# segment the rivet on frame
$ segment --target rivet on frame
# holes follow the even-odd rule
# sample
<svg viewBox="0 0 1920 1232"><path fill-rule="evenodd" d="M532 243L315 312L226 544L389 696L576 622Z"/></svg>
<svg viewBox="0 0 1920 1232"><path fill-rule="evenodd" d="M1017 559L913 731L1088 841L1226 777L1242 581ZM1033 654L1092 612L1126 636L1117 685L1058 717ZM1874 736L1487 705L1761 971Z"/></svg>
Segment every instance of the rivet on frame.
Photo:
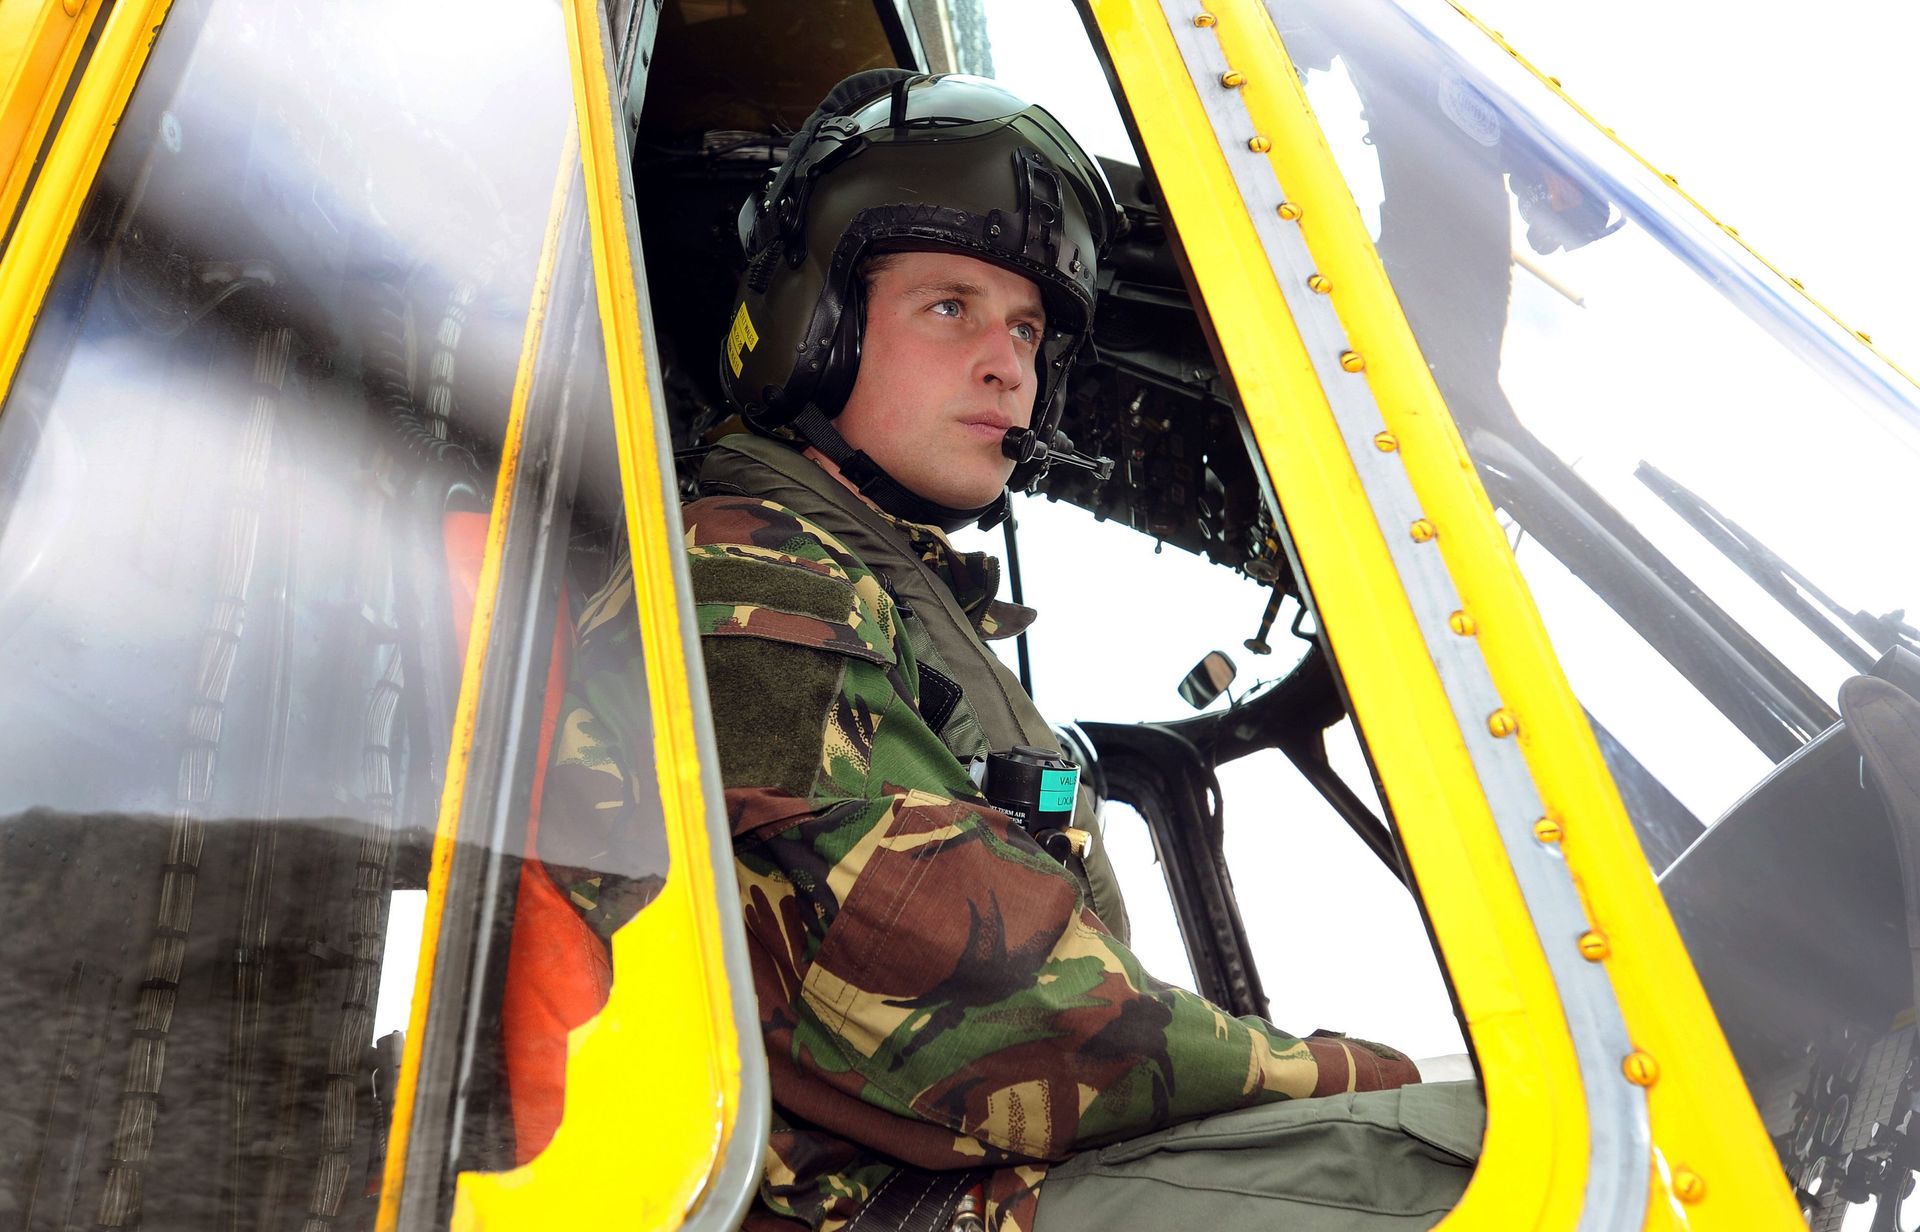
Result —
<svg viewBox="0 0 1920 1232"><path fill-rule="evenodd" d="M1307 284L1310 289L1317 293L1324 294L1330 293L1332 286L1331 280L1324 275L1316 273L1308 277Z"/></svg>
<svg viewBox="0 0 1920 1232"><path fill-rule="evenodd" d="M1682 1202L1690 1205L1697 1203L1703 1199L1706 1193L1706 1182L1698 1173L1686 1168L1678 1168L1673 1175L1673 1192Z"/></svg>
<svg viewBox="0 0 1920 1232"><path fill-rule="evenodd" d="M1397 451L1399 447L1398 438L1392 433L1385 430L1376 434L1373 438L1373 443L1377 450L1384 453L1391 453Z"/></svg>
<svg viewBox="0 0 1920 1232"><path fill-rule="evenodd" d="M1283 202L1275 208L1279 217L1288 221L1296 221L1300 219L1303 211L1298 204L1291 202Z"/></svg>
<svg viewBox="0 0 1920 1232"><path fill-rule="evenodd" d="M1495 710L1488 718L1487 726L1490 733L1499 739L1514 736L1518 730L1518 721L1509 709L1503 707Z"/></svg>
<svg viewBox="0 0 1920 1232"><path fill-rule="evenodd" d="M1544 844L1552 845L1560 843L1564 837L1564 828L1561 822L1550 816L1539 818L1533 828L1536 839Z"/></svg>
<svg viewBox="0 0 1920 1232"><path fill-rule="evenodd" d="M1437 534L1437 529L1430 520L1422 518L1415 521L1410 525L1409 530L1410 537L1417 542L1424 543L1433 540Z"/></svg>
<svg viewBox="0 0 1920 1232"><path fill-rule="evenodd" d="M1215 26L1217 20L1213 14L1206 12L1202 12L1193 17L1193 25L1202 28L1209 28Z"/></svg>
<svg viewBox="0 0 1920 1232"><path fill-rule="evenodd" d="M1583 957L1591 962L1600 962L1610 956L1610 943L1604 935L1597 931L1588 931L1579 937L1578 948Z"/></svg>
<svg viewBox="0 0 1920 1232"><path fill-rule="evenodd" d="M1450 628L1455 634L1465 637L1475 636L1478 630L1477 621L1472 615L1464 610L1455 610L1449 617L1448 623Z"/></svg>
<svg viewBox="0 0 1920 1232"><path fill-rule="evenodd" d="M1228 70L1222 74L1219 80L1221 85L1228 88L1237 88L1245 84L1245 75L1235 70Z"/></svg>
<svg viewBox="0 0 1920 1232"><path fill-rule="evenodd" d="M1659 1077L1659 1066L1654 1057L1642 1050L1635 1050L1626 1057L1622 1064L1623 1072L1628 1081L1638 1086L1649 1087L1655 1084Z"/></svg>
<svg viewBox="0 0 1920 1232"><path fill-rule="evenodd" d="M1352 373L1361 372L1365 367L1365 360L1359 352L1349 350L1342 353L1339 359L1340 366L1346 371Z"/></svg>
<svg viewBox="0 0 1920 1232"><path fill-rule="evenodd" d="M1266 153L1273 147L1270 139L1263 135L1258 135L1249 139L1247 144L1249 149L1257 153Z"/></svg>

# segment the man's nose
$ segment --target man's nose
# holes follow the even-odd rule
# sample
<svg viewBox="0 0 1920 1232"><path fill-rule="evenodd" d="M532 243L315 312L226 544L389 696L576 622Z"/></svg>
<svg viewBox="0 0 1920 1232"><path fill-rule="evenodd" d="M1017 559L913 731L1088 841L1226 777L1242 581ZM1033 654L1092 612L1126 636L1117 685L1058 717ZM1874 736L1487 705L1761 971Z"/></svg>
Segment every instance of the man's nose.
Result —
<svg viewBox="0 0 1920 1232"><path fill-rule="evenodd" d="M996 385L1009 392L1019 389L1026 376L1025 367L1019 348L1009 329L991 329L986 331L977 360L981 380L987 384Z"/></svg>

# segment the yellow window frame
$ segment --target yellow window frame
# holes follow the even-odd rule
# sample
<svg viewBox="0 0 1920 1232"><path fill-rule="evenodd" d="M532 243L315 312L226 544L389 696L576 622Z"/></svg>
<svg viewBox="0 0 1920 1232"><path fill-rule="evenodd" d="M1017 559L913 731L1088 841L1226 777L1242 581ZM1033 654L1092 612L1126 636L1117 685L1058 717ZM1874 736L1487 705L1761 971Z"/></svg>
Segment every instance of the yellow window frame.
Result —
<svg viewBox="0 0 1920 1232"><path fill-rule="evenodd" d="M56 267L122 112L148 56L154 37L171 0L122 0L107 15L93 53L75 88L65 116L53 139L32 192L22 206L14 233L0 257L0 400L7 393ZM41 99L50 118L59 95L47 84ZM18 169L16 157L8 174Z"/></svg>
<svg viewBox="0 0 1920 1232"><path fill-rule="evenodd" d="M592 1226L608 1221L648 1229L737 1227L758 1185L769 1116L766 1073L731 861L731 845L712 742L670 449L659 417L658 360L645 310L633 192L614 92L614 49L603 11L593 0L564 0L598 309L606 355L655 742L653 763L668 839L669 875L659 895L612 938L615 982L602 1012L569 1035L565 1114L551 1142L532 1162L505 1173L460 1175L451 1225L457 1229Z"/></svg>
<svg viewBox="0 0 1920 1232"><path fill-rule="evenodd" d="M1776 1158L1636 842L1623 807L1468 456L1266 9L1254 0L1086 0L1240 395L1385 790L1483 1068L1490 1119L1481 1164L1446 1228L1702 1227L1735 1229L1801 1226ZM1561 894L1584 914L1584 927L1543 934L1516 867L1564 860ZM1539 816L1499 818L1484 766L1502 750L1530 781ZM1606 1073L1578 1046L1572 1018L1605 1012L1625 1029ZM1266 237L1291 227L1322 283L1283 286ZM1436 664L1473 656L1497 695L1483 713L1462 714L1460 688ZM1423 618L1406 562L1423 552L1460 606ZM1411 514L1395 522L1378 498L1380 463L1401 467ZM1299 313L1330 310L1344 341L1310 351ZM1563 995L1584 962L1605 976L1597 1009ZM1361 435L1333 409L1359 397L1377 407L1378 423ZM1250 158L1268 180L1261 215L1243 194ZM1619 1117L1638 1118L1648 1139L1615 1138Z"/></svg>
<svg viewBox="0 0 1920 1232"><path fill-rule="evenodd" d="M101 7L101 0L24 0L0 8L0 232L10 223L35 167L41 149Z"/></svg>

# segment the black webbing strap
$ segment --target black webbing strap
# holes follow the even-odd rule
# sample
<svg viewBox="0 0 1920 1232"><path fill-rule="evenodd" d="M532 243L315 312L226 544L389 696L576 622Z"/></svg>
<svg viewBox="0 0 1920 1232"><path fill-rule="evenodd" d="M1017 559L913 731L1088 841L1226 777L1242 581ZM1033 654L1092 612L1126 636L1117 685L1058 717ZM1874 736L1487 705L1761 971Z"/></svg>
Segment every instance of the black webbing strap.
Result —
<svg viewBox="0 0 1920 1232"><path fill-rule="evenodd" d="M986 1171L939 1172L903 1166L883 1180L845 1232L945 1232L961 1197L988 1176Z"/></svg>
<svg viewBox="0 0 1920 1232"><path fill-rule="evenodd" d="M821 451L855 486L861 494L887 512L906 521L934 525L950 532L977 521L984 529L997 523L1005 514L1007 495L1004 488L994 500L973 509L958 509L927 500L904 487L862 451L855 451L832 423L815 405L809 403L792 422L793 427L807 443Z"/></svg>

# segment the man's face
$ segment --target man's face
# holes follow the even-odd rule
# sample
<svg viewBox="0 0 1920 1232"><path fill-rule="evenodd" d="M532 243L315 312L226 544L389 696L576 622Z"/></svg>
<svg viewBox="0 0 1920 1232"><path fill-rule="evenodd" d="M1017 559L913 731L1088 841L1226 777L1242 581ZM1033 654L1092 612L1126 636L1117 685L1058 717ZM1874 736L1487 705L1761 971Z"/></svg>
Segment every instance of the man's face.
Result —
<svg viewBox="0 0 1920 1232"><path fill-rule="evenodd" d="M1046 322L1037 288L1029 279L984 261L950 252L910 252L890 255L870 281L861 358L854 386L836 424L842 435L908 489L929 500L958 509L989 503L1007 483L1014 464L1000 450L1006 430L1030 424L1037 386L1036 361Z"/></svg>

